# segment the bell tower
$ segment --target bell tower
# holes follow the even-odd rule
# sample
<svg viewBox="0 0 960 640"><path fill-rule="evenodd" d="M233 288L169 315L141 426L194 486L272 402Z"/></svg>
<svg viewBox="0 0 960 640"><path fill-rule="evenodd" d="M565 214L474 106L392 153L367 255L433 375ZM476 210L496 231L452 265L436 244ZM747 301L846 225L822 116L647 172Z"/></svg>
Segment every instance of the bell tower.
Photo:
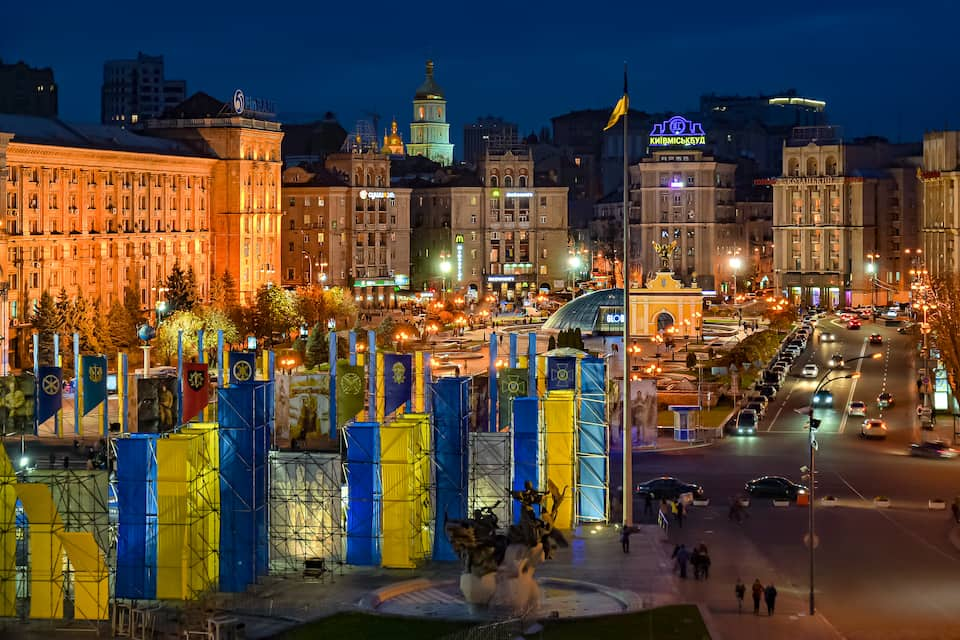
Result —
<svg viewBox="0 0 960 640"><path fill-rule="evenodd" d="M446 102L443 91L434 80L434 62L426 61L426 78L417 90L413 102L413 120L411 124L411 132L410 141L407 145L407 153L411 156L421 155L446 167L453 164L453 145L449 141L449 124L446 120Z"/></svg>

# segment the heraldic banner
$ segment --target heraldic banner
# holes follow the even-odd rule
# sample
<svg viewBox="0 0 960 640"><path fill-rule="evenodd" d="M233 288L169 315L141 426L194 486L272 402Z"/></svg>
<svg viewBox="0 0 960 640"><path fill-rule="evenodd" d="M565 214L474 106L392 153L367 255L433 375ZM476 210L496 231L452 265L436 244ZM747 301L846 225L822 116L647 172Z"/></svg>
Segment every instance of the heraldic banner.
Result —
<svg viewBox="0 0 960 640"><path fill-rule="evenodd" d="M182 421L187 422L201 413L208 403L209 399L208 376L208 363L183 363L182 392Z"/></svg>
<svg viewBox="0 0 960 640"><path fill-rule="evenodd" d="M341 429L346 423L354 419L359 412L363 410L365 398L364 367L360 366L349 365L344 361L338 361L336 374L336 398L337 430Z"/></svg>
<svg viewBox="0 0 960 640"><path fill-rule="evenodd" d="M37 407L37 420L40 425L55 415L62 407L62 367L46 366L40 366L38 370L39 381L38 385L39 391Z"/></svg>
<svg viewBox="0 0 960 640"><path fill-rule="evenodd" d="M384 380L383 386L384 390L385 405L384 409L386 413L390 413L410 400L411 395L413 371L411 354L384 354L382 375Z"/></svg>
<svg viewBox="0 0 960 640"><path fill-rule="evenodd" d="M106 382L107 360L105 356L81 355L82 384L82 415L86 415L106 400L107 388Z"/></svg>
<svg viewBox="0 0 960 640"><path fill-rule="evenodd" d="M255 383L256 361L256 354L253 352L239 351L229 352L229 380L231 385L238 384L251 384Z"/></svg>
<svg viewBox="0 0 960 640"><path fill-rule="evenodd" d="M547 362L547 370L548 374L547 385L547 390L572 390L575 388L576 374L576 357L548 357Z"/></svg>
<svg viewBox="0 0 960 640"><path fill-rule="evenodd" d="M524 368L504 368L499 373L498 381L499 405L499 426L501 430L508 428L512 425L512 401L514 397L528 396L528 370Z"/></svg>

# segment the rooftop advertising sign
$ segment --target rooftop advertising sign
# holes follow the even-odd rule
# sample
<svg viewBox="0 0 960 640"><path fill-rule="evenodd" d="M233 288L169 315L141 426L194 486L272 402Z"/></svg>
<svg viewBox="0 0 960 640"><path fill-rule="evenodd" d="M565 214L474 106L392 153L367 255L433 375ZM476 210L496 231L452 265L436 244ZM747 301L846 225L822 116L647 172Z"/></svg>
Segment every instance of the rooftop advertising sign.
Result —
<svg viewBox="0 0 960 640"><path fill-rule="evenodd" d="M701 123L691 121L681 116L676 115L661 123L655 124L649 138L649 147L701 146L706 144L705 134Z"/></svg>

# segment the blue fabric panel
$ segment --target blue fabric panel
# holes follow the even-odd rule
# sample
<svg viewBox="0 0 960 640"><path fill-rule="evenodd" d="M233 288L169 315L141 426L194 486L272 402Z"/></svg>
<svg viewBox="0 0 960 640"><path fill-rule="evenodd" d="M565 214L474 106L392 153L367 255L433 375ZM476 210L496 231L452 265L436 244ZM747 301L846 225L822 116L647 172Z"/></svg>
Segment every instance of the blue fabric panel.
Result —
<svg viewBox="0 0 960 640"><path fill-rule="evenodd" d="M539 469L540 463L540 439L538 419L538 399L534 397L516 397L513 401L513 490L523 490L526 481L530 481L536 489L540 487ZM519 522L520 509L514 509L514 523Z"/></svg>
<svg viewBox="0 0 960 640"><path fill-rule="evenodd" d="M547 375L546 388L548 391L553 390L575 390L577 358L573 357L547 357Z"/></svg>
<svg viewBox="0 0 960 640"><path fill-rule="evenodd" d="M462 519L466 517L468 493L468 458L466 454L469 423L468 411L469 401L469 378L443 377L430 386L433 409L436 476L436 518L433 559L440 561L454 561L458 559L445 534L444 525L447 519Z"/></svg>
<svg viewBox="0 0 960 640"><path fill-rule="evenodd" d="M117 565L115 581L115 598L154 599L156 595L157 537L157 507L156 486L157 476L156 453L156 437L140 435L115 440L117 452L117 498L119 511L117 547Z"/></svg>
<svg viewBox="0 0 960 640"><path fill-rule="evenodd" d="M583 358L581 362L580 421L578 437L578 464L579 476L577 497L578 501L577 515L581 521L606 521L607 487L608 483L607 470L608 455L607 446L605 395L605 366L602 360L594 358Z"/></svg>
<svg viewBox="0 0 960 640"><path fill-rule="evenodd" d="M346 562L353 565L368 566L379 566L381 562L379 543L381 528L379 503L381 492L379 485L379 465L380 461L379 422L353 422L345 430L347 444L346 471L348 490L347 526L346 537L347 541Z"/></svg>

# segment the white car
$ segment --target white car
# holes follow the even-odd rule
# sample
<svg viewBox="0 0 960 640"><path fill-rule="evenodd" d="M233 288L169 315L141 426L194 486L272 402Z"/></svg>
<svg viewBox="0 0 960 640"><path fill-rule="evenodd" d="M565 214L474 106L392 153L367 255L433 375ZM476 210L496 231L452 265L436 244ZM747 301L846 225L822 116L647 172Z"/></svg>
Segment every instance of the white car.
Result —
<svg viewBox="0 0 960 640"><path fill-rule="evenodd" d="M819 374L819 369L817 365L812 363L804 365L801 375L808 378L816 378Z"/></svg>
<svg viewBox="0 0 960 640"><path fill-rule="evenodd" d="M860 435L863 438L875 438L882 439L887 437L887 427L883 420L879 419L865 419L861 428Z"/></svg>
<svg viewBox="0 0 960 640"><path fill-rule="evenodd" d="M851 401L848 407L848 416L855 416L866 417L866 411L867 407L866 403L862 401L855 400Z"/></svg>

